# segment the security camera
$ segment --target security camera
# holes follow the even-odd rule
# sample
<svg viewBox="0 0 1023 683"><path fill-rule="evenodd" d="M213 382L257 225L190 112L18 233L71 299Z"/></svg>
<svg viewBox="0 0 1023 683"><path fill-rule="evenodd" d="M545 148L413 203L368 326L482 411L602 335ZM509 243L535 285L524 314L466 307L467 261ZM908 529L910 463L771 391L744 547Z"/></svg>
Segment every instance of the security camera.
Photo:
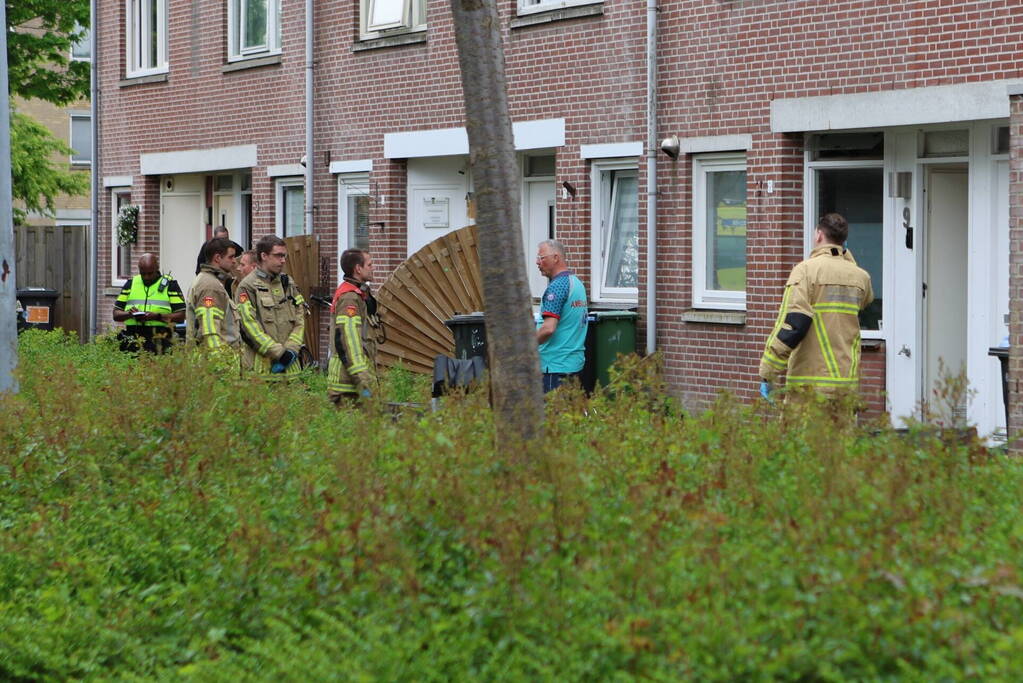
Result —
<svg viewBox="0 0 1023 683"><path fill-rule="evenodd" d="M680 151L680 142L677 135L672 135L662 140L660 145L661 151L671 158L676 159L678 158Z"/></svg>

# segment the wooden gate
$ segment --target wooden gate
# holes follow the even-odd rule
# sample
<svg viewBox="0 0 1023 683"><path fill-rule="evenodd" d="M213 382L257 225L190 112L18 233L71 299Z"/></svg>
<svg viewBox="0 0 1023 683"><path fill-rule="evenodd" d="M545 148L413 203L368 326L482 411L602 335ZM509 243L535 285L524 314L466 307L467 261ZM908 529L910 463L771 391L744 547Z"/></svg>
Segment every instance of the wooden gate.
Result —
<svg viewBox="0 0 1023 683"><path fill-rule="evenodd" d="M58 294L53 311L54 326L78 333L80 339L87 337L88 313L88 238L89 226L50 226L20 225L15 227L15 272L17 288L40 287L56 290Z"/></svg>

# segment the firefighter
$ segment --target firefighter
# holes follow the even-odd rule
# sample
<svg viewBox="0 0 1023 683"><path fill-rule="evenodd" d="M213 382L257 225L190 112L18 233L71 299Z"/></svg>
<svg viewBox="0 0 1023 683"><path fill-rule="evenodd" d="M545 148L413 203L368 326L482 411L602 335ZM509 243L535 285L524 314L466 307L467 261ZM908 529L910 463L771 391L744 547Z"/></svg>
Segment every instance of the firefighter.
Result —
<svg viewBox="0 0 1023 683"><path fill-rule="evenodd" d="M848 222L838 213L828 213L821 218L816 228L813 249L809 258L794 267L788 279L777 321L767 341L759 368L762 395L768 399L773 383L785 373L787 386L810 386L829 396L857 386L860 355L860 327L858 313L873 301L870 275L858 267L851 253L844 246L848 236Z"/></svg>
<svg viewBox="0 0 1023 683"><path fill-rule="evenodd" d="M273 235L261 238L255 247L259 264L238 286L237 298L242 338L242 363L244 368L253 370L257 375L284 374L295 374L300 371L299 354L304 343L305 301L298 289L283 272L287 257L287 251L284 240Z"/></svg>
<svg viewBox="0 0 1023 683"><path fill-rule="evenodd" d="M189 291L186 314L186 338L208 349L236 349L239 342L237 311L225 288L225 282L229 280L235 266L236 246L227 238L214 238L206 243L200 272Z"/></svg>
<svg viewBox="0 0 1023 683"><path fill-rule="evenodd" d="M339 260L344 279L335 292L331 308L332 316L330 339L334 348L328 364L328 396L336 405L361 399L369 399L377 394L376 347L385 341L383 326L377 314L377 304L369 285L373 277L373 263L369 252L357 249L347 249Z"/></svg>
<svg viewBox="0 0 1023 683"><path fill-rule="evenodd" d="M122 350L131 351L141 348L152 353L162 353L170 346L173 333L173 325L185 320L185 303L180 287L176 281L161 273L157 256L151 253L144 253L138 261L138 274L124 284L120 294L114 304L113 321L125 323L125 328L120 335Z"/></svg>

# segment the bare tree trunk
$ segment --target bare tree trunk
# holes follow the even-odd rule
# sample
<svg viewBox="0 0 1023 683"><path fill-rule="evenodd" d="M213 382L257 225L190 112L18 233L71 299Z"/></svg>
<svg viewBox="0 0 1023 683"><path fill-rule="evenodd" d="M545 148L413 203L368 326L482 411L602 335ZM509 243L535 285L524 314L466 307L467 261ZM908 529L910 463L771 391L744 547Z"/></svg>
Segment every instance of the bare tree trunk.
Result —
<svg viewBox="0 0 1023 683"><path fill-rule="evenodd" d="M520 456L529 451L524 446L542 435L543 397L535 332L530 305L530 295L522 248L519 181L508 105L502 40L495 0L451 0L462 80L479 233L481 272L486 311L486 326L498 450L506 455Z"/></svg>

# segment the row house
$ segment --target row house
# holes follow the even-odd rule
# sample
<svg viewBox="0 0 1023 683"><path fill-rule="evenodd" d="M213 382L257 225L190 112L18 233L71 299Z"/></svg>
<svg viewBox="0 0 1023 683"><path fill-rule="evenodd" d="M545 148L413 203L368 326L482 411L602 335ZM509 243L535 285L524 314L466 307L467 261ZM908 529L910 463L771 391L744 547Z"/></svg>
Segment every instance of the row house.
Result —
<svg viewBox="0 0 1023 683"><path fill-rule="evenodd" d="M1011 0L826 0L500 0L499 9L521 186L524 252L530 265L537 241L553 235L566 244L571 264L586 284L594 307L635 307L643 347L663 352L670 384L688 406L703 405L722 389L753 397L759 356L774 319L788 270L808 252L817 215L840 211L852 224L849 246L873 279L876 301L863 315L862 391L875 410L911 416L945 368L964 369L976 393L959 409L986 434L1005 429L999 365L988 348L1023 341L1023 321L1010 316L1010 236L1010 198L1019 196L1010 155L1021 133L1009 116L1023 92L1023 58L1017 50L1023 7ZM471 222L473 186L450 5L435 0L97 0L99 181L104 192L98 224L99 320L107 320L115 293L141 251L159 252L163 266L188 287L197 249L217 224L245 244L265 234L315 234L336 278L336 255L352 245L371 249L382 277L434 238ZM119 247L111 229L120 204L141 205L140 240L132 247ZM529 265L534 296L545 284Z"/></svg>

